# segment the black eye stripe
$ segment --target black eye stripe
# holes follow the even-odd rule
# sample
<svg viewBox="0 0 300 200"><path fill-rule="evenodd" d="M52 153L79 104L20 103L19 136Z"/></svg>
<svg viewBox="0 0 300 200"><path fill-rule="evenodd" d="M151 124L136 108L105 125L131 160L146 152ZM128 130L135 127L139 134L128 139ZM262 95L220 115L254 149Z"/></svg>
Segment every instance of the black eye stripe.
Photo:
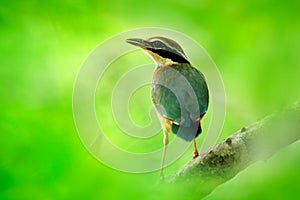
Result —
<svg viewBox="0 0 300 200"><path fill-rule="evenodd" d="M157 50L159 49L171 52L179 55L176 50L172 48L166 44L159 40L155 40L155 41L150 42L151 46L155 49Z"/></svg>
<svg viewBox="0 0 300 200"><path fill-rule="evenodd" d="M178 54L169 50L159 49L148 48L149 51L150 49L150 51L159 55L164 58L168 58L175 62L182 63L186 63L190 64L188 60L185 59L185 58Z"/></svg>

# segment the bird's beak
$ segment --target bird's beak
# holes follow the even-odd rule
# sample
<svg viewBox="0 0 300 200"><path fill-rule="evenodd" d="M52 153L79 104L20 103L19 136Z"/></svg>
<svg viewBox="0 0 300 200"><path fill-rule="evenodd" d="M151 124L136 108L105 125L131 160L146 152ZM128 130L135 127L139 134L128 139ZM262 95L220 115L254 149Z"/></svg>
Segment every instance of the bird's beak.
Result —
<svg viewBox="0 0 300 200"><path fill-rule="evenodd" d="M129 38L131 39L126 39L126 42L133 45L137 46L144 49L149 48L150 46L148 42L142 39L136 38Z"/></svg>

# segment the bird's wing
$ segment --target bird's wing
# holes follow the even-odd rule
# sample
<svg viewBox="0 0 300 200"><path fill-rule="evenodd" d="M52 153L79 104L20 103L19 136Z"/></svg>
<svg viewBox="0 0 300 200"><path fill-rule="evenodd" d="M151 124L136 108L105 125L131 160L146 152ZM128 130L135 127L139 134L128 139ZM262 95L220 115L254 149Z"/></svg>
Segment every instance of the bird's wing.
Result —
<svg viewBox="0 0 300 200"><path fill-rule="evenodd" d="M170 67L163 67L157 68L155 72L153 77L152 90L152 99L155 106L158 112L162 116L171 120L176 123L183 123L184 121L184 126L190 126L190 120L194 121L200 118L201 115L206 112L208 105L208 91L204 76L196 69L187 64L179 64L177 65L173 65Z"/></svg>
<svg viewBox="0 0 300 200"><path fill-rule="evenodd" d="M185 101L185 108L187 112L191 113L191 118L195 120L198 119L207 111L209 98L208 89L205 78L204 77L202 73L195 68L191 67L192 68L188 68L183 72L188 81L191 85L191 87L186 91L185 98L184 103ZM197 100L197 102L195 102L194 96L196 96Z"/></svg>
<svg viewBox="0 0 300 200"><path fill-rule="evenodd" d="M180 122L181 114L180 105L174 93L168 88L162 85L158 84L156 84L152 93L152 99L155 106L159 114L165 118L169 119L173 121L178 121L178 123Z"/></svg>

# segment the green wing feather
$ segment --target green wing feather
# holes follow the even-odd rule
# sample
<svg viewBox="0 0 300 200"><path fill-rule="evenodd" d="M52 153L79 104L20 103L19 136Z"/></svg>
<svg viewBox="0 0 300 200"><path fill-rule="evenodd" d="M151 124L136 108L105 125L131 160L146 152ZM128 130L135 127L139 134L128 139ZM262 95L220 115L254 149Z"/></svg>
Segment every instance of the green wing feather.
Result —
<svg viewBox="0 0 300 200"><path fill-rule="evenodd" d="M187 127L191 126L191 120L195 120L200 118L207 111L209 98L207 85L203 74L195 68L188 64L173 64L172 66L164 67L158 67L155 72L153 77L152 90L152 99L155 106L159 113L163 116L173 121L180 123L183 121L183 126ZM186 88L180 79L181 75L186 79L190 85L190 88ZM193 91L197 99L197 101L190 97L193 96ZM179 101L184 103L183 107L181 109ZM177 70L175 71L179 73L172 73L172 70Z"/></svg>

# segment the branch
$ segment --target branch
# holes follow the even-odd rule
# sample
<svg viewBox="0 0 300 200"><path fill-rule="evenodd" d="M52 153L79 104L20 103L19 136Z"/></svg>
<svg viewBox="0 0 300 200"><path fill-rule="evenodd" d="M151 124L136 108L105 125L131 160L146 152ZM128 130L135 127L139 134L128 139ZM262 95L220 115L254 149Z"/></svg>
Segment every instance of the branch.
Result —
<svg viewBox="0 0 300 200"><path fill-rule="evenodd" d="M208 151L190 162L176 173L168 177L165 181L165 183L176 183L183 190L192 191L197 193L197 200L205 196L211 192L217 186L231 179L242 170L258 160L266 160L279 150L284 147L300 139L300 103L298 102L293 107L269 116L259 121L254 124L244 128L213 147ZM163 184L167 186L172 184Z"/></svg>

